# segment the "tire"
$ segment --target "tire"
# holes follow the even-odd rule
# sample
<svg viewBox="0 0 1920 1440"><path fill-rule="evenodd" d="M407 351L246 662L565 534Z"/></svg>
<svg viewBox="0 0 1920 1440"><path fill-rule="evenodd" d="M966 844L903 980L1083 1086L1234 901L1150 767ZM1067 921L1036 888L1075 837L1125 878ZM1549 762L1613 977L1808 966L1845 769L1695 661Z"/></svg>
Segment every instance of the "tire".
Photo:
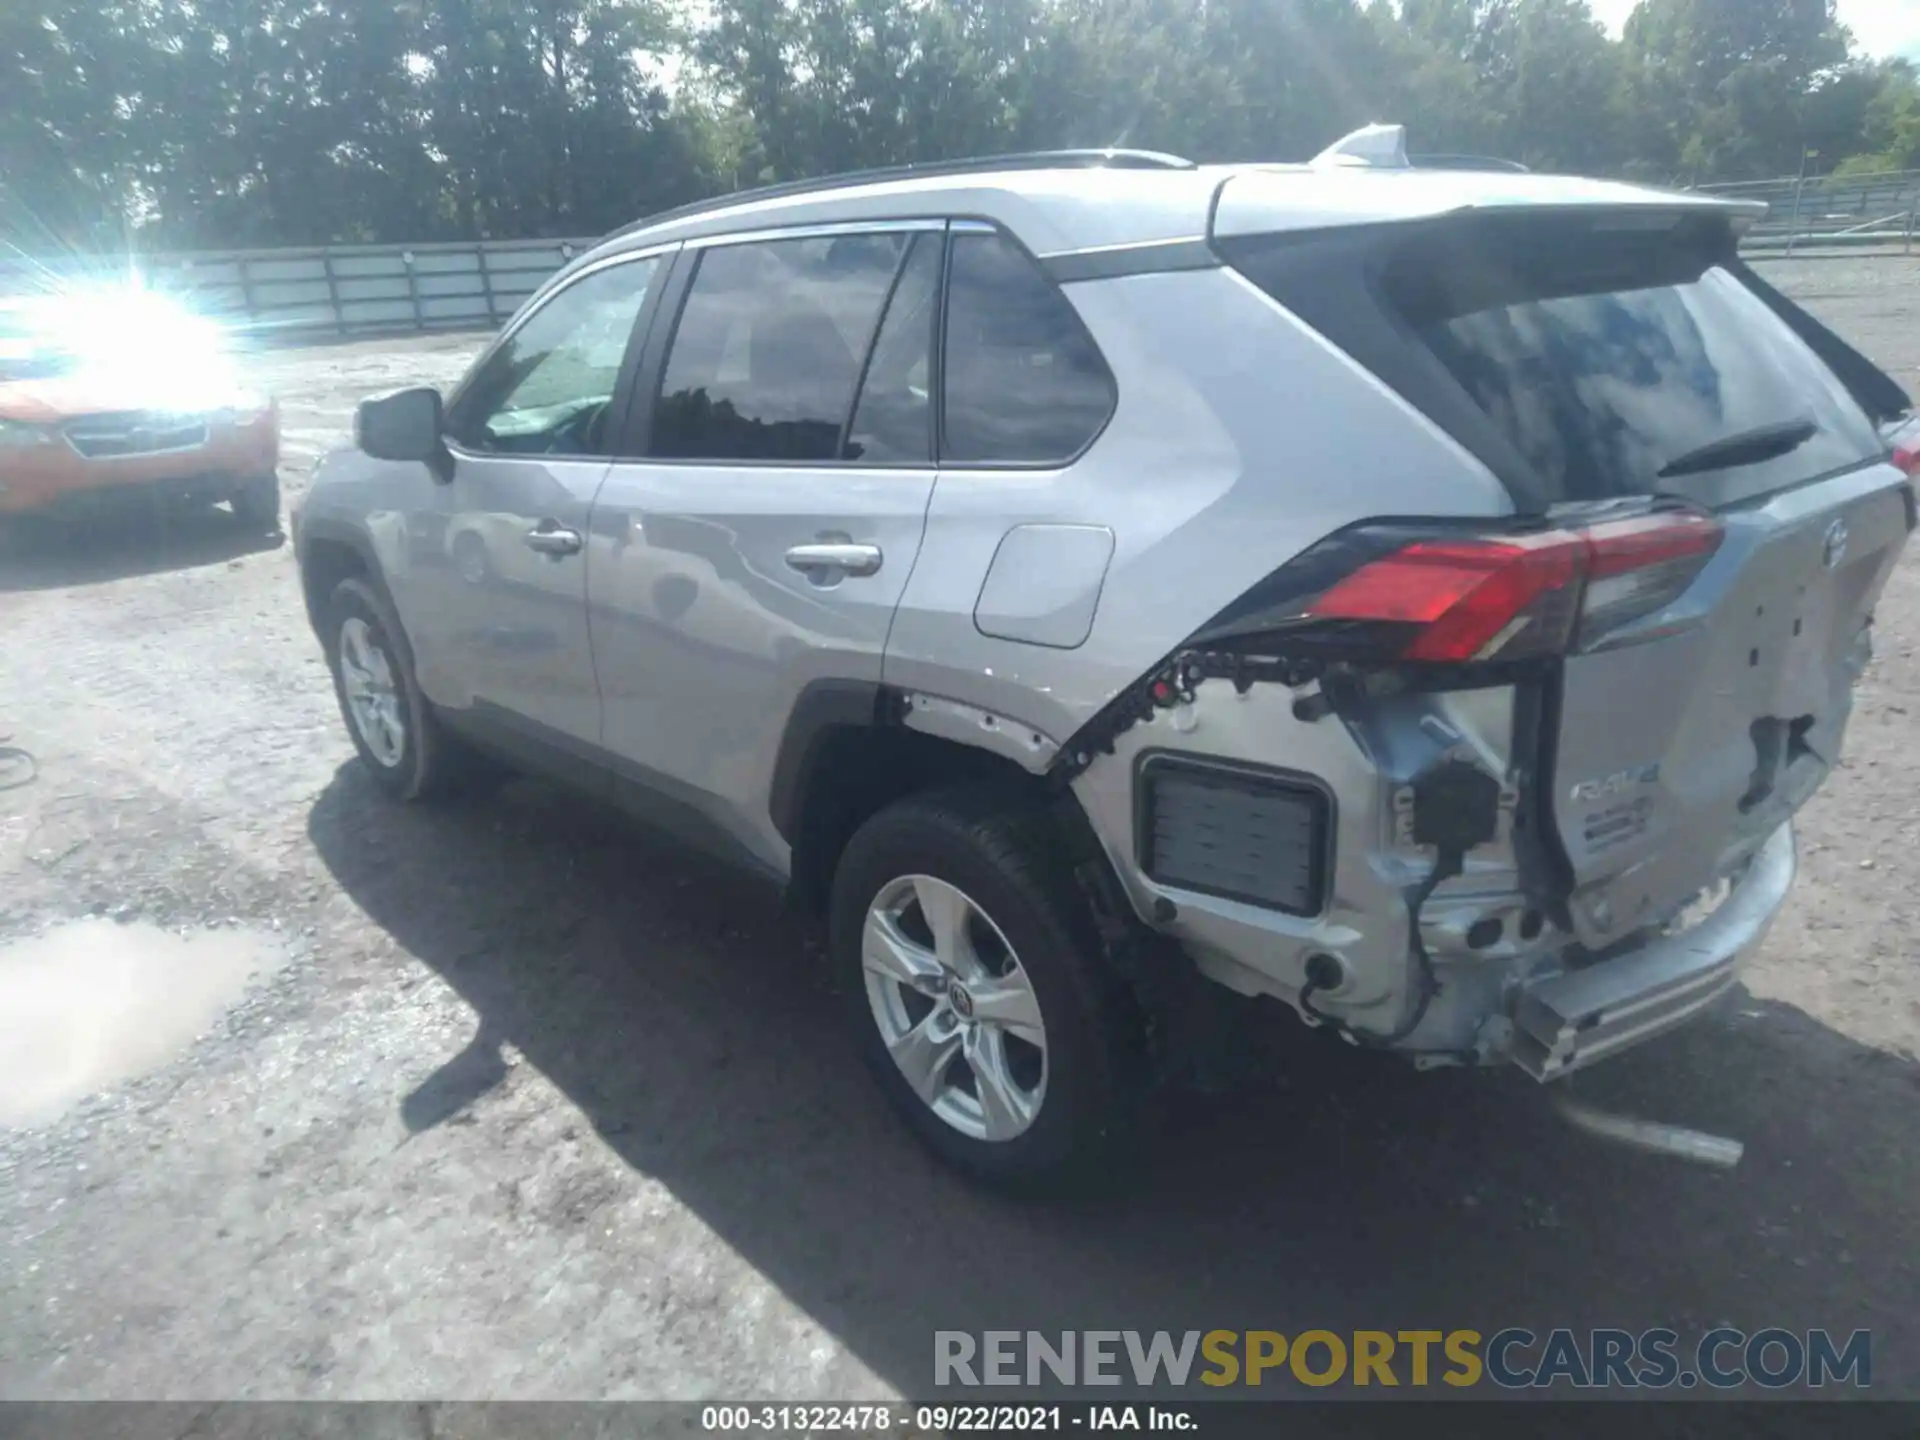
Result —
<svg viewBox="0 0 1920 1440"><path fill-rule="evenodd" d="M229 499L234 515L249 528L276 533L280 530L281 494L277 473L269 473L248 479Z"/></svg>
<svg viewBox="0 0 1920 1440"><path fill-rule="evenodd" d="M467 774L467 755L442 728L417 684L411 650L390 601L376 585L362 578L350 578L338 584L328 602L325 651L342 717L360 759L376 784L392 797L409 802L450 793ZM392 696L391 718L398 722L398 742L387 727L365 721L356 711L357 677L371 674L377 693L383 672ZM369 648L384 662L369 667Z"/></svg>
<svg viewBox="0 0 1920 1440"><path fill-rule="evenodd" d="M1127 992L1106 961L1084 900L1063 862L1052 827L1018 796L944 792L902 800L869 820L851 839L836 869L830 912L830 955L837 989L861 1055L914 1134L943 1161L973 1180L1020 1195L1071 1192L1111 1173L1131 1137L1146 1066L1139 1021ZM915 964L932 959L923 893L944 906L942 885L958 893L975 914L968 919L977 979L948 969L944 999L933 999L944 981L920 974L927 993L909 990L887 965L871 970L865 956L870 911L880 911L889 941L902 935L919 946ZM945 1061L943 1078L917 1088L895 1057L889 1037L908 1055L936 1055L954 1022L962 1029L958 1066ZM1037 1048L1029 1038L1032 1017L996 1027L986 1011L1012 1015L1007 988L1024 976L1044 1039ZM1001 1084L982 1089L970 1058L977 1039L991 1069L997 1028ZM996 1095L1000 1135L982 1134L987 1095ZM923 1006L925 1014L904 1038L901 1032ZM1020 1104L1007 1105L1006 1081ZM1033 1050L1043 1052L1036 1079ZM1016 958L1007 969L1002 945Z"/></svg>

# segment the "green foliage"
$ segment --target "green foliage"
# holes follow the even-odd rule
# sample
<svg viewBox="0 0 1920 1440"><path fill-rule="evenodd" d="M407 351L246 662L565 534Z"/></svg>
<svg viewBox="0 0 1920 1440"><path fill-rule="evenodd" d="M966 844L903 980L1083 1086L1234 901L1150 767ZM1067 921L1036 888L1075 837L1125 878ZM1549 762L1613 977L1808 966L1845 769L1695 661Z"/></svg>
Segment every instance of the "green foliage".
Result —
<svg viewBox="0 0 1920 1440"><path fill-rule="evenodd" d="M1053 146L1135 145L1215 159L1302 159L1356 124L1405 121L1417 151L1508 155L1532 166L1684 182L1920 166L1920 88L1911 65L1856 58L1828 0L1644 0L1616 42L1596 22L1586 0L708 0L682 11L669 0L5 0L0 6L0 236L30 252L123 245L130 231L148 248L597 233L648 211L742 185L894 162Z"/></svg>

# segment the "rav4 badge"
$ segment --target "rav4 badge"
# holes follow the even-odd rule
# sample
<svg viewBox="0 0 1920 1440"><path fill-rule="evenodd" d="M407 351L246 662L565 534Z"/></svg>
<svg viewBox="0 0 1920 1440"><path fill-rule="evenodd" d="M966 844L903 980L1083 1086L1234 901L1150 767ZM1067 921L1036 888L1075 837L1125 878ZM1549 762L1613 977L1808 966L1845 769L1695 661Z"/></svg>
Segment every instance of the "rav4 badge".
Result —
<svg viewBox="0 0 1920 1440"><path fill-rule="evenodd" d="M1572 787L1570 797L1576 804L1589 804L1625 795L1631 791L1658 783L1662 768L1657 764L1626 769L1604 777L1579 782Z"/></svg>

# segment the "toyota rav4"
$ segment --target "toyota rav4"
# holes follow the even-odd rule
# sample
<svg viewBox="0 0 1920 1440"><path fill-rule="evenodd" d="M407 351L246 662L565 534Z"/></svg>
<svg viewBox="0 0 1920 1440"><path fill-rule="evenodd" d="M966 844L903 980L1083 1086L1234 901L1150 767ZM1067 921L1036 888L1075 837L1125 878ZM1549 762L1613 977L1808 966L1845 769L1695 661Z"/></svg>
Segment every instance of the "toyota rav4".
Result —
<svg viewBox="0 0 1920 1440"><path fill-rule="evenodd" d="M773 878L823 917L849 1020L881 1085L927 1144L974 1176L1029 1186L1089 1172L1123 1132L1150 1055L1157 980L1192 974L1421 1065L1509 1063L1547 1082L1690 1018L1725 990L1783 902L1796 868L1791 819L1834 767L1881 590L1915 522L1914 491L1885 435L1910 407L1892 380L1742 263L1738 245L1758 206L1580 179L1409 166L1396 133L1374 131L1306 165L1203 166L1143 152L1059 153L884 171L741 194L649 219L579 257L529 301L449 397L413 389L362 406L353 445L323 462L294 527L306 598L357 751L378 785L407 800L451 785L481 751L572 781Z"/></svg>

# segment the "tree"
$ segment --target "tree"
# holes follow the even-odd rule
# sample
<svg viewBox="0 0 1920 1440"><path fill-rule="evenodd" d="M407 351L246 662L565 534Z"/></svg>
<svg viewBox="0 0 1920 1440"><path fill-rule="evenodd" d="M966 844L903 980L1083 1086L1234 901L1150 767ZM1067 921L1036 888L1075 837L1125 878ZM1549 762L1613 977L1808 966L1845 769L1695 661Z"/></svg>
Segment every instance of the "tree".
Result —
<svg viewBox="0 0 1920 1440"><path fill-rule="evenodd" d="M115 240L133 212L130 114L117 96L100 94L106 79L150 53L139 11L132 5L105 0L100 4L42 9L29 5L0 5L0 237L33 254L55 254L98 246L104 238Z"/></svg>
<svg viewBox="0 0 1920 1440"><path fill-rule="evenodd" d="M1624 40L1630 63L1639 69L1635 89L1641 97L1654 97L1666 120L1665 148L1688 178L1762 178L1798 171L1807 150L1813 97L1848 60L1848 36L1836 21L1832 0L1644 0L1627 24Z"/></svg>
<svg viewBox="0 0 1920 1440"><path fill-rule="evenodd" d="M1586 0L707 0L685 20L670 0L10 0L0 8L0 236L22 249L217 246L597 233L636 216L721 189L869 166L1031 147L1134 145L1210 159L1304 159L1353 126L1386 119L1408 123L1414 149L1506 155L1537 167L1695 181L1776 175L1845 162L1851 169L1920 165L1920 89L1911 66L1858 59L1828 0L1644 0L1617 43L1596 23Z"/></svg>

